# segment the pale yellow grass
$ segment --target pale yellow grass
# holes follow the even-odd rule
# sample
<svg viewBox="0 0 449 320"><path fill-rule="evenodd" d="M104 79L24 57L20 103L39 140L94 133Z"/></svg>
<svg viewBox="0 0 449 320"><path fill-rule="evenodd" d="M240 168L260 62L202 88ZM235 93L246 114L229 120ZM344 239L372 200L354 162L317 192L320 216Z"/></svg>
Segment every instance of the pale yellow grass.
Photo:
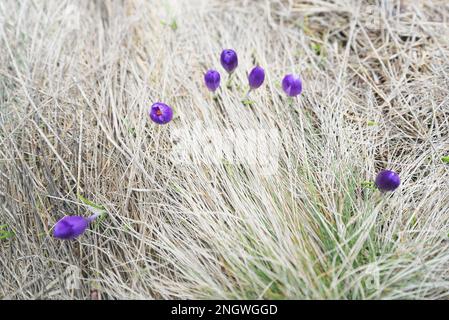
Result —
<svg viewBox="0 0 449 320"><path fill-rule="evenodd" d="M216 0L162 1L119 1L1 0L0 5L0 225L9 232L0 241L0 297L9 299L62 298L88 299L98 294L101 299L234 298L269 298L344 299L449 298L449 165L441 159L449 153L449 7L446 0L408 1L220 1ZM204 136L191 130L196 123L221 130L277 129L277 170L269 175L261 157L251 164L207 161ZM52 225L65 214L90 215L79 194L104 207L108 216L75 241L64 242L51 238ZM393 194L383 194L361 186L384 167L400 172L402 184ZM255 103L245 107L241 102L247 86L246 73L257 62L267 70L266 85L249 96ZM222 48L236 49L240 61L232 89L225 89L226 76L218 61ZM172 161L173 132L190 132L192 161L181 164ZM175 120L166 126L151 124L146 112L154 101L164 101L175 108ZM304 82L304 93L292 102L287 100L279 86L284 73L300 73ZM203 74L210 67L222 72L223 84L216 101L203 86ZM80 269L79 289L67 289L65 272L70 265Z"/></svg>

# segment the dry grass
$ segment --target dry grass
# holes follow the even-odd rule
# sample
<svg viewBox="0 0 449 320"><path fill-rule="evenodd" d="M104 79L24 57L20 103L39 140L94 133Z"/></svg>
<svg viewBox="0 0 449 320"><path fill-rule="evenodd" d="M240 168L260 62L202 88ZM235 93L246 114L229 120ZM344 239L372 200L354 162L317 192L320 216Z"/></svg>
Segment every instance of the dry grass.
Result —
<svg viewBox="0 0 449 320"><path fill-rule="evenodd" d="M449 286L449 166L440 159L449 153L449 7L446 0L312 1L142 1L134 0L85 1L3 0L0 6L0 225L13 233L0 240L0 297L13 299L60 298L88 299L98 293L100 298L266 298L347 299L448 298ZM277 158L277 171L268 175L264 156L250 163L209 162L206 148L210 143L204 132L191 129L196 125L221 130L275 129L278 134L265 138ZM51 238L51 226L65 214L89 215L77 193L105 207L108 216L76 241L62 242ZM235 48L240 58L233 89L222 88L215 101L202 85L204 70L213 66L226 78L219 62L219 52L226 47ZM372 180L379 169L386 167L401 173L402 186L390 195L361 187L363 181ZM247 72L256 61L268 70L265 87L251 94L253 106L242 106ZM305 92L294 102L286 100L278 85L284 74L291 72L302 74ZM153 101L163 101L175 107L175 120L167 126L151 124L146 111ZM175 132L188 132L191 162L176 163L172 157ZM64 272L69 265L81 268L81 289L67 290Z"/></svg>

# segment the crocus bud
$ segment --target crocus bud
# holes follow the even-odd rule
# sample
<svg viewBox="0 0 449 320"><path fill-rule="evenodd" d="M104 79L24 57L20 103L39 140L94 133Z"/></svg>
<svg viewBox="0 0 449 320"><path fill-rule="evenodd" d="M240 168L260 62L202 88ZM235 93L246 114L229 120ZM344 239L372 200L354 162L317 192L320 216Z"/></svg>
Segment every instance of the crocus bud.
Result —
<svg viewBox="0 0 449 320"><path fill-rule="evenodd" d="M282 87L284 91L288 96L293 97L299 95L302 91L302 82L299 76L298 76L291 74L287 74L283 79L282 83Z"/></svg>
<svg viewBox="0 0 449 320"><path fill-rule="evenodd" d="M55 238L64 239L73 239L84 233L89 224L90 220L80 216L65 216L55 224L53 234Z"/></svg>
<svg viewBox="0 0 449 320"><path fill-rule="evenodd" d="M218 71L214 70L209 70L205 73L204 77L204 80L207 87L210 91L214 92L220 85L220 75Z"/></svg>
<svg viewBox="0 0 449 320"><path fill-rule="evenodd" d="M400 178L398 174L392 171L388 170L383 170L378 173L378 174L375 180L375 184L378 188L379 190L384 191L394 191L400 184Z"/></svg>
<svg viewBox="0 0 449 320"><path fill-rule="evenodd" d="M249 85L251 89L256 89L260 87L263 83L265 78L265 73L264 69L259 66L255 66L249 74L248 77Z"/></svg>
<svg viewBox="0 0 449 320"><path fill-rule="evenodd" d="M237 55L235 51L231 49L226 49L222 51L220 58L221 63L224 69L230 74L237 68L238 64L238 59Z"/></svg>
<svg viewBox="0 0 449 320"><path fill-rule="evenodd" d="M171 121L173 117L173 112L171 107L165 104L160 102L156 102L150 107L149 114L152 121L159 124L165 124Z"/></svg>

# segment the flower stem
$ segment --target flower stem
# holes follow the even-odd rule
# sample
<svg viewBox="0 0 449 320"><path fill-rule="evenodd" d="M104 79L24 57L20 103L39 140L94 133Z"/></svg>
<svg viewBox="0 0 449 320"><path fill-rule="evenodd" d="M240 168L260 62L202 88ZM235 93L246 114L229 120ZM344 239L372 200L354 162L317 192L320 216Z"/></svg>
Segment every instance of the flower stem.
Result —
<svg viewBox="0 0 449 320"><path fill-rule="evenodd" d="M244 100L249 100L249 95L252 90L251 87L247 92L245 96Z"/></svg>
<svg viewBox="0 0 449 320"><path fill-rule="evenodd" d="M96 213L87 218L88 221L91 222L93 221L101 215L103 213Z"/></svg>
<svg viewBox="0 0 449 320"><path fill-rule="evenodd" d="M227 81L226 86L228 89L232 89L232 79L233 73L230 73Z"/></svg>

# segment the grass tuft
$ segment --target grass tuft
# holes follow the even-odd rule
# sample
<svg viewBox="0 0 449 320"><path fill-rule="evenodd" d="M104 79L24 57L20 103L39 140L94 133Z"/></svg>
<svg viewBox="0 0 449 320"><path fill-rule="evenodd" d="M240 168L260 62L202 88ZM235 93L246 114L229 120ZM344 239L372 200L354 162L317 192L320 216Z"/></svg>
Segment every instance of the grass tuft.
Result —
<svg viewBox="0 0 449 320"><path fill-rule="evenodd" d="M45 298L87 299L95 293L101 299L237 298L242 299L449 299L449 209L448 168L449 114L448 96L449 14L446 1L381 1L376 6L362 0L356 7L345 1L220 1L216 0L124 1L27 1L1 0L0 5L0 265L0 298L33 299ZM87 216L86 210L104 213L100 221L74 242L60 242L50 236L52 226L67 213ZM380 193L372 182L378 171L387 167L401 175L401 186L393 193ZM162 127L148 119L148 107L158 100L173 106L176 119ZM294 99L287 98L280 87L283 76L291 72L302 76L304 93ZM246 100L247 73L258 62L266 71L266 82ZM222 48L233 48L239 54L239 66L230 79L220 65L219 56ZM222 73L222 84L215 97L204 87L203 74L210 67ZM65 289L66 269L75 266L83 271L79 290ZM252 149L249 139L260 139L267 150L262 156ZM187 152L188 160L177 162L174 152ZM253 156L240 163L234 160L238 152ZM222 146L228 148L219 159L213 157ZM82 195L92 194L93 202Z"/></svg>

